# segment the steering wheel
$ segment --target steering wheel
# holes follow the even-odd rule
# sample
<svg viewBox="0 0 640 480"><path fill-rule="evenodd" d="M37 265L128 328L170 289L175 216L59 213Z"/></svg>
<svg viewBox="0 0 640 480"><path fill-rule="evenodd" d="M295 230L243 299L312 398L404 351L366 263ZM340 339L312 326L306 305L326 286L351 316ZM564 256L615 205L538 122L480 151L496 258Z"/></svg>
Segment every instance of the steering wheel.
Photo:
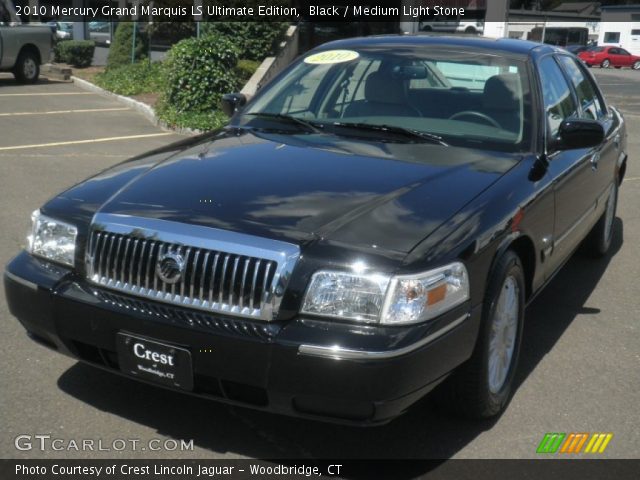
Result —
<svg viewBox="0 0 640 480"><path fill-rule="evenodd" d="M456 113L448 118L451 120L454 120L464 116L471 117L475 117L499 129L503 128L495 120L487 115L480 112L474 111L468 110L470 111L464 111Z"/></svg>

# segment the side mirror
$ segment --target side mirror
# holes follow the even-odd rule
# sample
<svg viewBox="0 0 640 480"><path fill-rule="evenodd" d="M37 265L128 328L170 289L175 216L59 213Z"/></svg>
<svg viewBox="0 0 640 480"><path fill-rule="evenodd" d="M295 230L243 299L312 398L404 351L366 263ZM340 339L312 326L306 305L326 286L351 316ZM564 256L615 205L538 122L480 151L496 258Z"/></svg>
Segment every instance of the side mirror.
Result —
<svg viewBox="0 0 640 480"><path fill-rule="evenodd" d="M561 123L559 130L557 141L557 148L562 149L574 149L595 147L603 142L605 134L602 125L595 120L587 119L569 118Z"/></svg>
<svg viewBox="0 0 640 480"><path fill-rule="evenodd" d="M231 117L244 106L247 102L247 98L244 94L240 93L230 93L222 96L221 103L221 108L224 113L229 117Z"/></svg>

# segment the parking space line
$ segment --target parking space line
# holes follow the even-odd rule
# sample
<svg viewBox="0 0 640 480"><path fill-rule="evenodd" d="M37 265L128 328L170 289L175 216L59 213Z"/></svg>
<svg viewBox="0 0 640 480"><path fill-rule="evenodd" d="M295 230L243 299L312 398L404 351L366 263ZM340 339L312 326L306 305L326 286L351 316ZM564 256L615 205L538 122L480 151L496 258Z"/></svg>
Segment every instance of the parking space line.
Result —
<svg viewBox="0 0 640 480"><path fill-rule="evenodd" d="M15 150L37 148L41 148L61 146L83 144L97 143L114 141L156 137L174 135L174 132L162 132L164 133L159 133L138 135L102 138L83 140L60 142L41 144L23 145L4 147L0 147L0 151Z"/></svg>
<svg viewBox="0 0 640 480"><path fill-rule="evenodd" d="M48 93L18 93L4 94L0 94L0 97L25 96L58 96L81 95L99 95L92 92L50 92Z"/></svg>
<svg viewBox="0 0 640 480"><path fill-rule="evenodd" d="M36 112L20 112L4 113L0 113L0 117L13 116L40 115L66 114L75 113L84 113L103 112L120 111L131 110L126 107L120 107L118 108L113 108L91 109L67 110L50 111Z"/></svg>

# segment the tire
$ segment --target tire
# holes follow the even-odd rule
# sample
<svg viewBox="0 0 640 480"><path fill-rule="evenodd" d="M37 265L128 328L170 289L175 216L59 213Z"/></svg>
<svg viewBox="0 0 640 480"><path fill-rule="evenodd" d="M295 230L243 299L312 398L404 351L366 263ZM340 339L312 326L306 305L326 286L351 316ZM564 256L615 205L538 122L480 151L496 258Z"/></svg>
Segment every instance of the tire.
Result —
<svg viewBox="0 0 640 480"><path fill-rule="evenodd" d="M587 255L595 258L599 258L605 256L609 250L612 242L613 234L613 226L617 207L618 189L618 182L615 180L611 186L605 209L602 215L596 224L587 236L585 245Z"/></svg>
<svg viewBox="0 0 640 480"><path fill-rule="evenodd" d="M600 66L602 67L600 68L609 68L611 64L609 59L604 59L606 60L603 60Z"/></svg>
<svg viewBox="0 0 640 480"><path fill-rule="evenodd" d="M40 72L39 61L37 55L31 51L26 50L20 53L18 58L14 67L14 76L19 83L30 84L37 82Z"/></svg>
<svg viewBox="0 0 640 480"><path fill-rule="evenodd" d="M632 64L632 69L635 70L640 70L640 60L637 61Z"/></svg>
<svg viewBox="0 0 640 480"><path fill-rule="evenodd" d="M513 251L509 250L498 259L490 276L482 309L482 319L475 348L471 358L457 370L442 384L434 391L434 399L439 406L459 416L475 419L489 418L501 414L505 409L511 396L520 350L524 318L525 289L524 272L520 259ZM504 346L506 365L502 370L495 362L501 356L495 354ZM499 348L492 351L492 345ZM505 341L500 339L510 339L510 343ZM511 348L511 356L507 353Z"/></svg>
<svg viewBox="0 0 640 480"><path fill-rule="evenodd" d="M476 34L477 32L475 28L470 26L466 28L465 31L466 34Z"/></svg>

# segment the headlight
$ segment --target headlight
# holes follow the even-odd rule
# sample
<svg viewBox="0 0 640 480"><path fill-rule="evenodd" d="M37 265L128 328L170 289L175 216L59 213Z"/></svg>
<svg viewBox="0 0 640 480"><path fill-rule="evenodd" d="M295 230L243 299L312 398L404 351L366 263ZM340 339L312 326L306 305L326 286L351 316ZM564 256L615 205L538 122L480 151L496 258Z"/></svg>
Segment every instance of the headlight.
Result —
<svg viewBox="0 0 640 480"><path fill-rule="evenodd" d="M27 251L32 254L56 262L70 266L74 266L75 250L77 231L76 227L61 221L42 215L38 209L32 213L32 226L31 231L27 238Z"/></svg>
<svg viewBox="0 0 640 480"><path fill-rule="evenodd" d="M431 319L464 302L469 298L469 283L466 269L462 263L456 262L446 266L417 275L406 275L394 277L391 281L387 297L381 318L381 324L402 324L415 323Z"/></svg>
<svg viewBox="0 0 640 480"><path fill-rule="evenodd" d="M302 310L304 313L369 322L374 322L378 320L383 305L384 297L389 281L389 277L380 275L362 275L345 272L320 271L313 275L306 295Z"/></svg>
<svg viewBox="0 0 640 480"><path fill-rule="evenodd" d="M469 297L469 283L466 269L462 263L456 262L444 267L418 274L389 277L385 275L327 271L316 272L311 279L302 308L303 313L390 325L398 325L422 322L435 317L466 301Z"/></svg>

